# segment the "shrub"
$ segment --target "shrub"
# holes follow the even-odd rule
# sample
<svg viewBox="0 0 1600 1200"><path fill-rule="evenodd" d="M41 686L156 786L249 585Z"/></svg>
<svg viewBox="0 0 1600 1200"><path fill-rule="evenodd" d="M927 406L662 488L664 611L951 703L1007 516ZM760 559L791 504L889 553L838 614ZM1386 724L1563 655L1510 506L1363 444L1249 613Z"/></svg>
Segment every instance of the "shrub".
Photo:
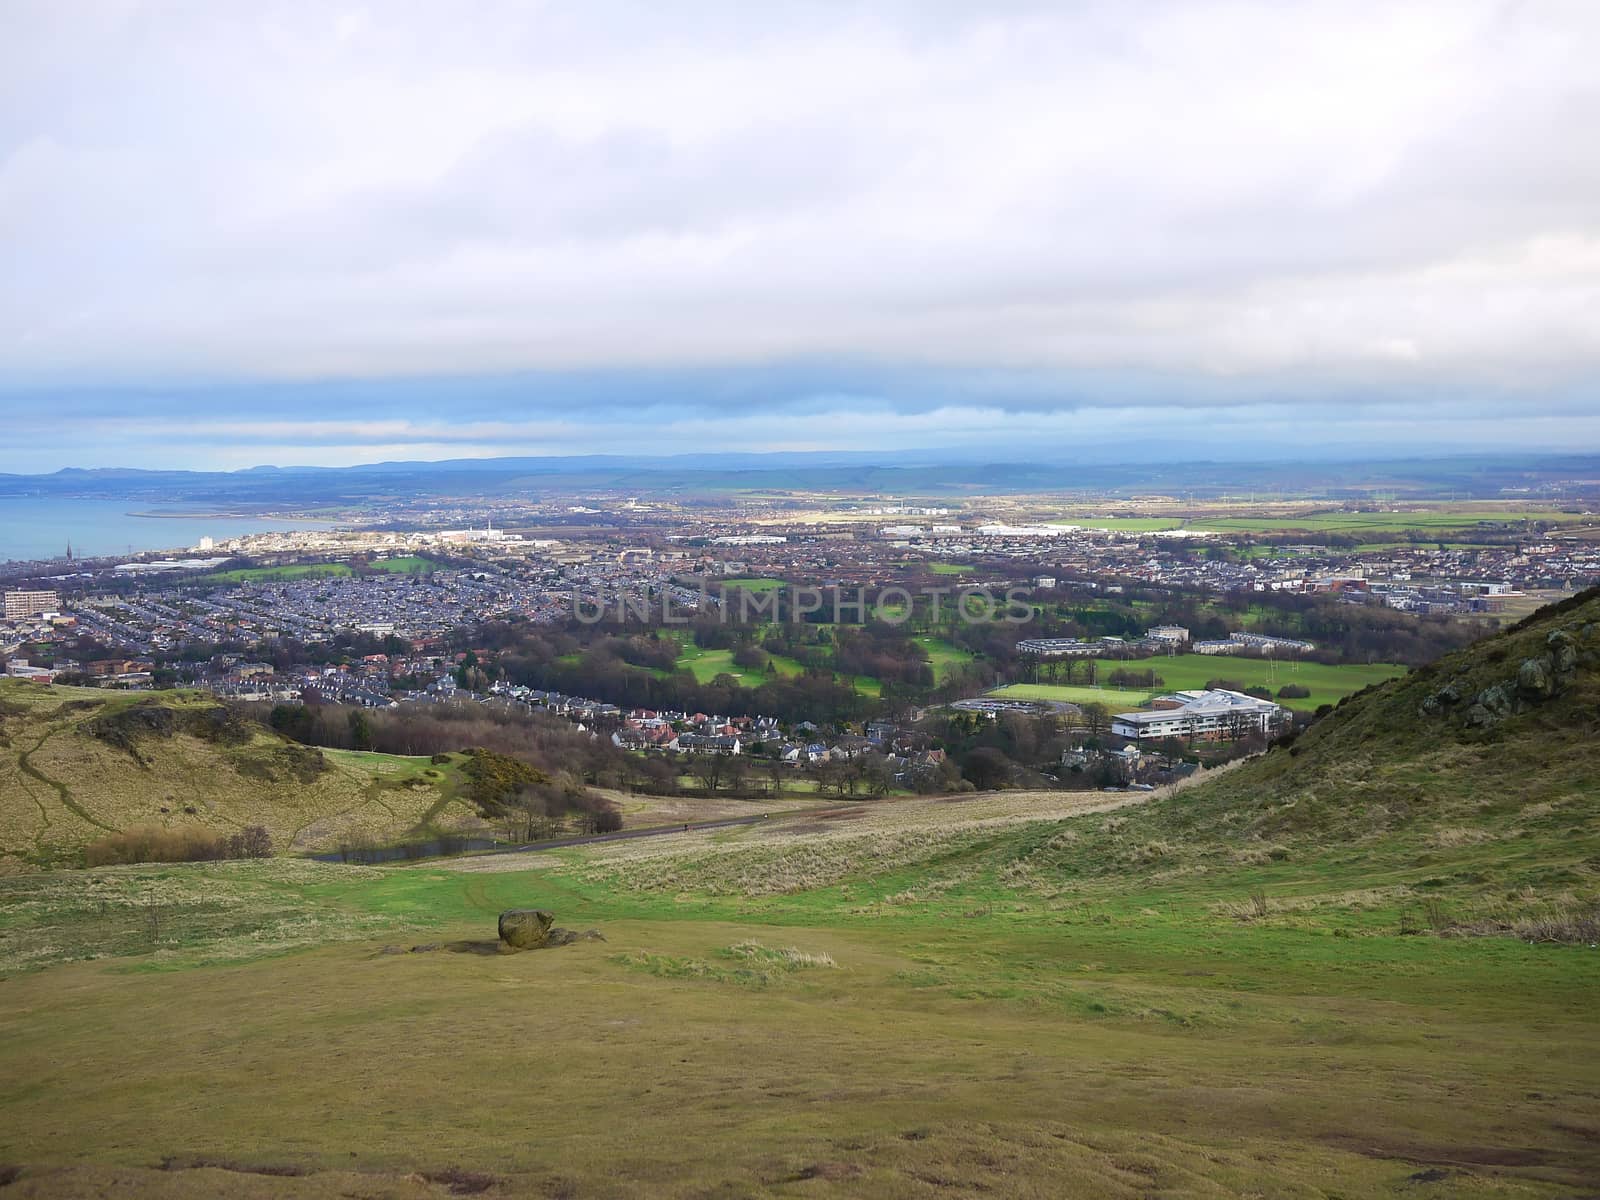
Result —
<svg viewBox="0 0 1600 1200"><path fill-rule="evenodd" d="M1279 689L1277 695L1278 699L1301 699L1308 698L1311 694L1310 689L1302 685L1294 684L1287 684Z"/></svg>
<svg viewBox="0 0 1600 1200"><path fill-rule="evenodd" d="M84 850L86 864L90 866L119 865L153 862L184 862L217 860L227 857L227 840L215 834L199 829L166 829L145 827L111 834L88 845Z"/></svg>
<svg viewBox="0 0 1600 1200"><path fill-rule="evenodd" d="M465 772L470 782L469 795L482 816L492 818L502 815L512 797L527 787L549 782L545 773L518 759L483 748L477 747L465 752L471 756L465 766Z"/></svg>
<svg viewBox="0 0 1600 1200"><path fill-rule="evenodd" d="M226 843L226 856L230 858L263 858L272 857L273 845L268 829L260 825L252 825L229 837Z"/></svg>

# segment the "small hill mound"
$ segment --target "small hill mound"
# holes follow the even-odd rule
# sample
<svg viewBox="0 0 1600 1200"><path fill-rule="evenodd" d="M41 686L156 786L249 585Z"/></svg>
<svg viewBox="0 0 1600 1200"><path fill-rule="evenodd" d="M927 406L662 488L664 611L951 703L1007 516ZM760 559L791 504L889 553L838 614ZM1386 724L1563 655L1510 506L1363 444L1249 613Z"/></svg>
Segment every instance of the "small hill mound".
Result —
<svg viewBox="0 0 1600 1200"><path fill-rule="evenodd" d="M475 821L475 807L459 795L462 782L456 761L435 765L427 759L325 750L299 745L197 692L121 693L0 681L0 863L9 869L76 863L85 845L112 833L141 827L232 834L252 825L266 827L278 852L332 850L343 844L393 842L420 828L457 828Z"/></svg>

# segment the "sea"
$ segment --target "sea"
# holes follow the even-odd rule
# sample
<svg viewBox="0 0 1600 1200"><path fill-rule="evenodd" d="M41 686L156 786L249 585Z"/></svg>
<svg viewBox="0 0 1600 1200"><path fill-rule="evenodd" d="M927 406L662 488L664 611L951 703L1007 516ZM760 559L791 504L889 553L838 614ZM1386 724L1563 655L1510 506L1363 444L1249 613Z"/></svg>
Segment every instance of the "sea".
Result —
<svg viewBox="0 0 1600 1200"><path fill-rule="evenodd" d="M329 522L221 514L212 509L189 509L137 500L0 496L0 562L56 558L65 554L69 542L75 558L119 556L143 552L194 548L204 536L219 542L243 534L333 527Z"/></svg>

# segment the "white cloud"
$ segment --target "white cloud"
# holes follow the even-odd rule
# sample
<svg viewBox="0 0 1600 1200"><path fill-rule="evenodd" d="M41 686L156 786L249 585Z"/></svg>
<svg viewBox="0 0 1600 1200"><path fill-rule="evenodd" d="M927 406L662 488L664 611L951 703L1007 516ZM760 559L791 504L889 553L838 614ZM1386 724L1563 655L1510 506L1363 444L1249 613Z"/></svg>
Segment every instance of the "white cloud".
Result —
<svg viewBox="0 0 1600 1200"><path fill-rule="evenodd" d="M594 367L720 366L823 359L1000 371L1163 373L1180 392L1188 380L1299 380L1360 391L1491 382L1526 394L1592 383L1600 366L1600 145L1587 131L1600 127L1600 9L1584 1L1260 2L759 4L442 4L58 3L12 0L0 69L0 386L464 375Z"/></svg>

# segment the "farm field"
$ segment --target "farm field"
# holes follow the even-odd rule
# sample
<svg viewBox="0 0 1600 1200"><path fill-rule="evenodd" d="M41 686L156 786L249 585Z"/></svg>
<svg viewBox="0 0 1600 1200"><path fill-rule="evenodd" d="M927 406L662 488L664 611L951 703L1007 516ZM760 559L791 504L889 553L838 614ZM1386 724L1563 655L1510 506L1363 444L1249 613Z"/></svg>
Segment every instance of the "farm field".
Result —
<svg viewBox="0 0 1600 1200"><path fill-rule="evenodd" d="M1343 697L1375 683L1404 674L1407 668L1396 664L1338 664L1298 663L1239 657L1188 654L1122 662L1097 659L1097 670L1103 678L1118 668L1154 670L1165 682L1160 688L1123 690L1109 687L1015 684L1000 688L989 694L1004 698L1138 705L1165 692L1203 688L1210 679L1225 678L1247 686L1264 686L1275 692L1288 683L1309 688L1310 697L1283 700L1285 706L1311 711L1323 704L1335 704Z"/></svg>
<svg viewBox="0 0 1600 1200"><path fill-rule="evenodd" d="M747 592L766 593L780 590L786 586L785 580L769 577L739 578L725 578L721 581L723 588L736 588Z"/></svg>

